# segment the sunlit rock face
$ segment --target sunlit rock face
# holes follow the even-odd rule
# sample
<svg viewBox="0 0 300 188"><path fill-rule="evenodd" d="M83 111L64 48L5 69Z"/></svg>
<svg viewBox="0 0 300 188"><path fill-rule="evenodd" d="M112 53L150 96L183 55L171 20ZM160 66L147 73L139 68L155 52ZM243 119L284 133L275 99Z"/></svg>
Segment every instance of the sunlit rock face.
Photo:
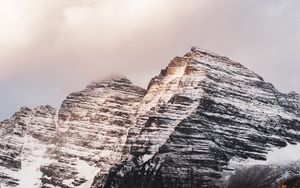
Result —
<svg viewBox="0 0 300 188"><path fill-rule="evenodd" d="M18 187L22 188L35 186L39 185L39 179L41 176L40 165L48 162L43 157L49 142L54 136L56 128L54 121L55 109L49 106L40 106L33 109L23 107L20 111L15 113L11 118L0 123L0 185L3 187Z"/></svg>
<svg viewBox="0 0 300 188"><path fill-rule="evenodd" d="M169 135L173 132L176 125L188 116L191 112L195 110L199 103L199 97L203 91L201 87L197 87L197 83L201 82L204 78L205 73L201 70L199 70L199 74L192 79L185 74L188 62L191 61L190 57L186 56L182 57L176 57L166 69L162 70L160 75L152 79L149 85L147 93L139 105L133 125L129 132L127 144L128 150L124 150L124 154L131 154L133 157L137 155L141 157L140 160L145 161L152 157L158 150L161 145L168 139Z"/></svg>
<svg viewBox="0 0 300 188"><path fill-rule="evenodd" d="M276 90L271 84L264 82L262 78L242 65L224 57L193 47L192 51L181 58L176 58L172 61L167 69L162 71L160 75L152 80L146 96L161 90L160 88L167 88L155 103L152 111L143 117L143 126L129 152L134 156L131 160L124 160L122 164L118 165L112 169L105 187L140 188L149 188L153 187L160 188L207 187L226 187L224 182L228 172L235 169L228 164L231 159L235 159L243 163L243 160L250 158L254 160L265 160L267 152L275 147L285 147L287 143L294 144L300 141L300 119L299 96L295 93L283 94Z"/></svg>
<svg viewBox="0 0 300 188"><path fill-rule="evenodd" d="M287 94L280 93L270 83L266 83L261 77L242 65L227 58L198 48L194 47L182 57L175 57L165 69L150 81L147 91L135 85L123 76L117 76L101 81L93 82L84 89L67 96L58 110L48 106L41 106L34 109L23 108L9 119L0 123L0 183L1 187L38 188L159 188L227 188L243 187L256 188L258 184L267 188L279 187L296 179L300 174L299 156L286 163L270 162L270 152L278 148L297 148L300 140L300 95L294 92ZM300 156L300 149L294 149L291 153Z"/></svg>

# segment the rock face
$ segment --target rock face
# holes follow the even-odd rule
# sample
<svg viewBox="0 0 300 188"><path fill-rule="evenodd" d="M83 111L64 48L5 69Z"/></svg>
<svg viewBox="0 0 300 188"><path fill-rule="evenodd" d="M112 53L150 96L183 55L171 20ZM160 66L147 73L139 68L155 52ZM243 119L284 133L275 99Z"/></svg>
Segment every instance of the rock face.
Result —
<svg viewBox="0 0 300 188"><path fill-rule="evenodd" d="M251 188L255 187L258 188L269 187L276 188L280 188L285 185L288 187L300 187L300 176L299 178L300 164L298 160L290 164L264 165L257 165L249 167L243 167L237 168L235 173L230 177L227 187L230 188L241 188L239 187L247 188Z"/></svg>
<svg viewBox="0 0 300 188"><path fill-rule="evenodd" d="M31 109L24 107L18 112L15 113L11 118L0 123L0 185L6 187L31 187L39 185L39 179L41 176L40 165L47 162L44 156L48 143L54 136L56 128L54 122L55 109L49 106L40 106L34 109Z"/></svg>
<svg viewBox="0 0 300 188"><path fill-rule="evenodd" d="M108 174L110 167L118 162L122 155L122 150L126 141L129 128L132 123L132 118L138 105L145 93L145 90L133 85L129 80L123 77L116 77L99 82L91 83L85 90L70 94L62 104L58 114L58 127L56 137L54 141L54 148L49 148L47 152L49 157L56 161L49 165L40 167L43 174L42 182L44 187L58 186L59 187L90 187L93 181L93 177L97 174L103 178Z"/></svg>
<svg viewBox="0 0 300 188"><path fill-rule="evenodd" d="M150 115L140 133L136 144L134 144L130 151L133 156L132 160L125 161L111 170L110 176L105 187L140 188L172 188L195 187L218 187L226 171L234 169L229 167L229 161L234 158L241 160L251 158L257 160L265 160L267 152L274 147L285 147L287 143L294 144L299 142L300 137L299 133L300 127L299 95L292 93L288 95L278 92L271 84L264 82L262 78L238 63L234 62L229 59L194 47L191 52L180 58L175 58L166 70L163 70L160 76L152 80L148 92L163 82L161 80L167 79L168 75L178 72L183 73L169 83L174 83L175 90L163 91L169 95L162 108L157 109Z"/></svg>
<svg viewBox="0 0 300 188"><path fill-rule="evenodd" d="M167 188L260 187L275 187L292 182L295 186L300 176L300 156L285 164L270 163L270 152L280 148L295 146L300 142L300 95L294 92L287 94L281 93L259 76L242 65L225 57L195 47L183 57L177 57L157 76L152 79L147 90L135 86L126 78L119 76L90 84L84 90L70 94L57 111L49 106L44 106L33 109L23 108L9 119L0 123L0 183L6 187L40 187L49 188L53 187L72 188ZM27 174L34 174L29 181L24 181ZM255 163L245 166L248 160Z"/></svg>

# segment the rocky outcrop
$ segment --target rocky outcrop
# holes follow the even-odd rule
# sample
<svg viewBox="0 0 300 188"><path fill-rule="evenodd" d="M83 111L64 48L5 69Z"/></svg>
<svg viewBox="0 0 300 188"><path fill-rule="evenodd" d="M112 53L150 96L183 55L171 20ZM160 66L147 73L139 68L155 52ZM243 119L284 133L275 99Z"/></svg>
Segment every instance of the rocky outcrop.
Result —
<svg viewBox="0 0 300 188"><path fill-rule="evenodd" d="M0 123L0 185L7 187L31 187L34 185L38 186L39 182L38 178L41 178L40 165L48 162L44 157L44 153L49 142L54 136L56 128L54 121L55 109L49 106L40 106L33 109L23 107L20 111L15 113L11 118Z"/></svg>
<svg viewBox="0 0 300 188"><path fill-rule="evenodd" d="M174 130L175 126L184 119L189 116L190 113L194 111L199 104L200 95L204 91L196 85L203 80L205 75L204 71L200 70L198 75L193 79L186 75L185 71L189 68L187 64L189 57L185 56L186 57L176 57L166 69L162 70L160 75L151 80L147 93L140 104L136 114L135 121L129 133L135 132L137 134L129 134L127 145L129 145L130 150L126 151L134 156L138 155L143 157L139 159L144 161L150 158L167 139Z"/></svg>
<svg viewBox="0 0 300 188"><path fill-rule="evenodd" d="M56 137L53 141L55 147L50 147L47 152L49 157L54 160L50 165L42 166L41 170L43 173L42 182L44 187L58 186L59 187L90 187L94 177L97 173L104 181L111 166L118 163L122 155L122 151L126 141L129 128L133 120L132 118L139 103L144 95L145 90L132 84L129 80L123 77L118 76L107 80L91 83L85 90L70 94L62 104L57 116L58 127Z"/></svg>
<svg viewBox="0 0 300 188"><path fill-rule="evenodd" d="M229 59L194 47L191 52L184 56L179 66L184 65L183 74L177 78L179 83L175 92L171 92L163 110L158 110L156 115L150 116L139 134L138 146L130 151L134 157L130 161L125 161L111 170L109 179L105 187L148 188L154 187L161 188L208 187L219 187L218 182L224 177L224 173L229 170L234 170L227 165L232 158L237 158L241 160L251 158L255 160L266 160L266 155L273 147L285 147L287 143L294 144L300 141L299 131L300 127L299 104L299 95L292 93L288 95L280 93L271 84L264 82L262 78L240 64ZM173 74L174 62L180 58L175 58L166 70L158 78L170 69ZM169 134L161 136L160 131L166 127L170 128ZM185 115L177 122L172 118L180 115L183 110ZM153 80L148 91L160 81ZM145 155L150 157L143 160ZM191 109L186 110L185 105ZM152 147L154 142L156 150ZM159 143L160 138L164 138Z"/></svg>
<svg viewBox="0 0 300 188"><path fill-rule="evenodd" d="M300 165L299 161L294 161L296 162L286 164L264 165L255 165L248 167L244 167L242 166L236 169L234 174L230 177L226 186L229 188L241 188L239 187L248 188L281 188L285 186L288 187L300 187Z"/></svg>
<svg viewBox="0 0 300 188"><path fill-rule="evenodd" d="M23 108L9 119L0 123L0 184L5 187L82 188L193 188L254 187L259 185L271 188L286 184L297 185L300 173L299 162L291 161L283 164L269 163L270 153L276 149L294 146L300 142L300 95L294 92L287 94L281 93L255 73L242 65L227 58L198 48L193 47L190 52L181 57L175 57L165 69L150 81L147 91L134 85L125 77L117 76L101 81L93 82L83 90L70 94L57 111L49 106L41 106L34 109ZM249 161L256 161L250 165L245 165Z"/></svg>

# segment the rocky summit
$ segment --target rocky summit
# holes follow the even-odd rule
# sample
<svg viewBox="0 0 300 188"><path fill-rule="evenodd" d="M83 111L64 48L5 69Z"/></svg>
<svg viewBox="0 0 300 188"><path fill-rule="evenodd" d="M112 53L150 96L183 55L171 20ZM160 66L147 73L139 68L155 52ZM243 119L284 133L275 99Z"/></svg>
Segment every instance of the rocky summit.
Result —
<svg viewBox="0 0 300 188"><path fill-rule="evenodd" d="M10 118L0 123L0 186L7 188L129 188L265 188L296 187L300 185L300 95L294 92L284 94L275 89L273 85L264 81L262 77L238 63L227 58L193 46L190 52L181 57L175 57L162 72L151 80L146 90L135 85L124 76L114 76L106 80L93 82L81 91L75 92L66 97L58 110L48 106L41 106L31 109L24 107Z"/></svg>

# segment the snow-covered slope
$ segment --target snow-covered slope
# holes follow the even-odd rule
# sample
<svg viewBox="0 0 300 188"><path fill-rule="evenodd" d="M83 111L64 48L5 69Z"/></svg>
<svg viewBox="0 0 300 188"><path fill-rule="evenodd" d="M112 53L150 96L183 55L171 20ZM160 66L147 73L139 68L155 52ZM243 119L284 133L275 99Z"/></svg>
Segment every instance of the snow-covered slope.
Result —
<svg viewBox="0 0 300 188"><path fill-rule="evenodd" d="M3 187L17 187L22 188L37 187L40 185L39 178L41 177L40 166L48 162L44 155L49 142L54 136L56 128L54 121L55 109L49 106L40 106L33 109L23 107L20 111L15 113L11 118L0 123L0 185Z"/></svg>
<svg viewBox="0 0 300 188"><path fill-rule="evenodd" d="M241 65L227 58L193 47L191 52L182 57L186 68L178 79L180 84L176 86L177 88L165 105L167 107L150 117L139 135L137 149L133 148L131 152L135 157L131 160L125 161L112 170L106 187L152 188L212 187L222 186L222 181L229 171L234 169L229 166L229 161L234 158L242 163L245 159L266 160L266 154L273 149L279 147L285 147L287 143L294 144L300 141L299 129L300 131L299 95L292 93L287 95L279 92L270 84L263 81L261 77ZM164 135L159 132L166 127L170 128L168 135ZM182 117L178 122L171 118ZM161 82L154 79L152 85ZM138 152L142 148L151 148ZM173 66L173 61L166 70ZM147 160L141 160L145 155ZM184 110L184 116L180 115ZM190 108L186 111L185 106Z"/></svg>
<svg viewBox="0 0 300 188"><path fill-rule="evenodd" d="M266 83L261 77L242 65L227 58L198 48L194 48L182 57L175 57L160 74L152 79L147 90L137 87L124 77L116 76L106 80L94 82L81 91L70 94L63 102L60 108L56 110L48 106L43 106L33 109L23 108L9 119L0 123L0 185L7 187L36 188L40 187L83 188L157 188L246 187L245 183L251 185L253 181L268 183L261 186L276 187L290 178L295 182L300 175L299 156L295 153L300 141L300 95L294 92L287 94L280 93L270 83ZM286 151L293 156L285 157L277 154ZM250 174L249 181L240 181ZM266 176L260 174L265 172Z"/></svg>
<svg viewBox="0 0 300 188"><path fill-rule="evenodd" d="M57 186L62 187L79 187L86 188L91 186L94 177L98 172L101 177L106 177L111 166L120 160L122 151L127 138L129 128L132 123L132 117L145 92L145 90L133 85L128 79L116 75L115 77L88 85L86 89L75 93L70 94L62 104L58 114L58 127L55 140L53 140L54 147L49 147L47 152L49 157L54 161L50 165L42 166L41 170L43 174L42 182L45 187Z"/></svg>

